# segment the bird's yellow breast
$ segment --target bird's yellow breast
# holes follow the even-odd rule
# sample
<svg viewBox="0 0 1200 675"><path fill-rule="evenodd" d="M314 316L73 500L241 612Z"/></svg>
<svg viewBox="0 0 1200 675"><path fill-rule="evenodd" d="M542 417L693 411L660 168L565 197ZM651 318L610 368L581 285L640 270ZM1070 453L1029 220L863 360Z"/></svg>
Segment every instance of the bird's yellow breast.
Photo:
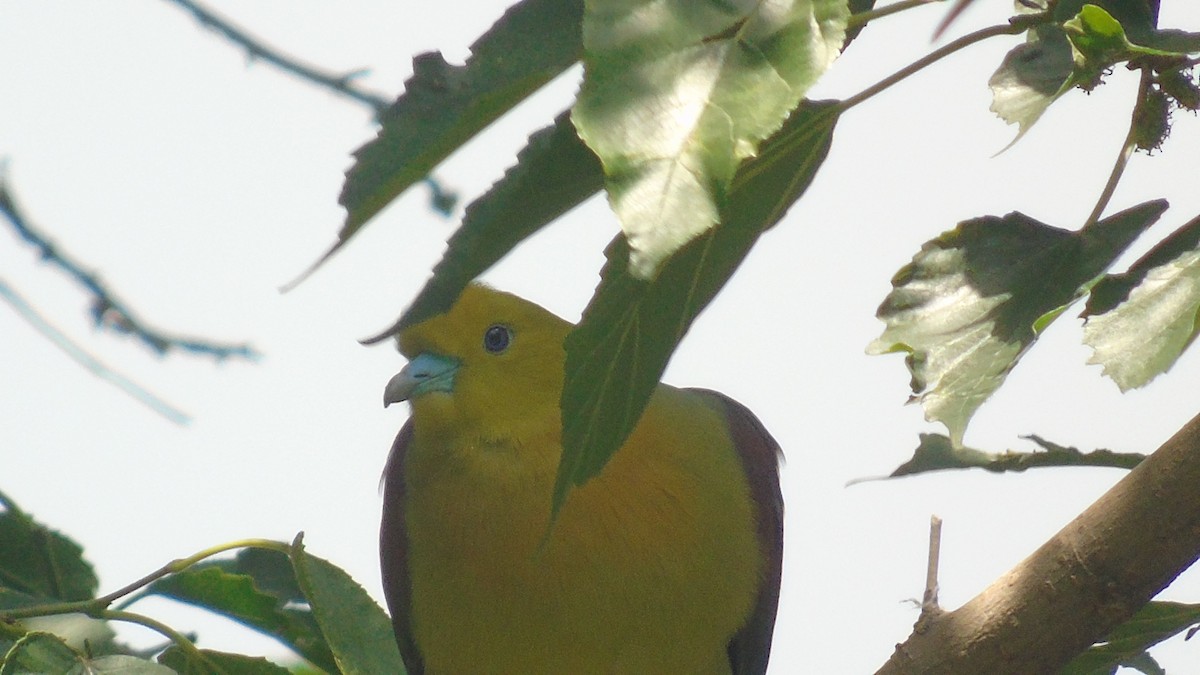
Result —
<svg viewBox="0 0 1200 675"><path fill-rule="evenodd" d="M634 433L597 478L570 493L555 524L548 529L550 495L561 447L557 407L525 421L505 436L468 431L435 422L450 399L434 394L414 402L414 438L405 461L412 628L429 675L472 673L670 674L729 675L726 645L750 612L763 573L749 488L722 411L705 395L660 385Z"/></svg>

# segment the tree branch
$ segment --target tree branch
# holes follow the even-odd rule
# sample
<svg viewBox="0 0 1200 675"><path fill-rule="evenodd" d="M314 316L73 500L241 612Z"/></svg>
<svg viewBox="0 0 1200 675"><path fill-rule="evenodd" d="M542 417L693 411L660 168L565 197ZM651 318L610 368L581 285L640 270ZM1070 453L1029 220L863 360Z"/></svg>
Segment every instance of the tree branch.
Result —
<svg viewBox="0 0 1200 675"><path fill-rule="evenodd" d="M254 360L259 357L258 352L246 344L222 344L191 337L172 336L151 327L135 316L133 312L93 274L85 271L80 262L67 255L30 223L17 204L4 175L0 171L0 212L12 226L19 237L37 249L42 259L64 271L92 294L91 312L94 325L134 336L161 355L172 348L214 357L219 360L234 357Z"/></svg>
<svg viewBox="0 0 1200 675"><path fill-rule="evenodd" d="M961 608L941 615L919 626L877 673L881 674L1042 673L1058 672L1068 661L1125 621L1200 557L1200 452L1200 414L1072 522L1025 560Z"/></svg>
<svg viewBox="0 0 1200 675"><path fill-rule="evenodd" d="M365 73L364 69L342 74L332 74L302 62L262 42L234 24L197 3L190 0L168 0L191 13L199 23L245 49L250 59L260 59L290 73L371 108L378 118L391 104L386 97L360 88L354 84L353 80Z"/></svg>
<svg viewBox="0 0 1200 675"><path fill-rule="evenodd" d="M0 279L0 299L6 302L39 333L83 367L98 377L113 384L124 392L174 423L182 425L190 421L188 415L127 377L114 370L78 345L42 316L2 279ZM11 506L0 493L0 504Z"/></svg>

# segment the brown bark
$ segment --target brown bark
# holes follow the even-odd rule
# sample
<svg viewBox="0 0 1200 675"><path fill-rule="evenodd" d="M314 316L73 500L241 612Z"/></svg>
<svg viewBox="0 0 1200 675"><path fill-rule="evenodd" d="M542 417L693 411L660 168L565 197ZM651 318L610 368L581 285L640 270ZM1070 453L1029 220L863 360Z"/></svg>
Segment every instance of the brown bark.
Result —
<svg viewBox="0 0 1200 675"><path fill-rule="evenodd" d="M922 617L908 640L898 646L889 661L877 672L882 675L907 674L1056 673L1079 652L1102 639L1152 598L1200 556L1200 414L1085 511L1016 567L958 610Z"/></svg>

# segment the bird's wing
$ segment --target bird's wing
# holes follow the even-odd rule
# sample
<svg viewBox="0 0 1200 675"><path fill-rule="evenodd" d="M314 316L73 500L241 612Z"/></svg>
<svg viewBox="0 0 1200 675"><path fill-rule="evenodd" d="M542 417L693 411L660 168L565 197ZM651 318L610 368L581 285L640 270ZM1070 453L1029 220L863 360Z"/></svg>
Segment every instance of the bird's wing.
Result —
<svg viewBox="0 0 1200 675"><path fill-rule="evenodd" d="M758 540L764 563L758 596L746 623L734 636L727 647L732 673L736 675L762 675L766 671L779 599L783 553L783 503L779 479L779 463L783 453L779 446L755 415L746 407L721 393L702 389L694 389L698 393L717 399L724 409L731 438L740 458L748 480L756 521Z"/></svg>
<svg viewBox="0 0 1200 675"><path fill-rule="evenodd" d="M413 437L413 429L411 420L402 427L393 444L384 472L384 492L380 541L380 556L384 594L392 617L393 629L399 649L409 675L424 675L424 665L413 635L411 621L411 581L408 562L408 542L405 515L406 502L404 472L405 456Z"/></svg>

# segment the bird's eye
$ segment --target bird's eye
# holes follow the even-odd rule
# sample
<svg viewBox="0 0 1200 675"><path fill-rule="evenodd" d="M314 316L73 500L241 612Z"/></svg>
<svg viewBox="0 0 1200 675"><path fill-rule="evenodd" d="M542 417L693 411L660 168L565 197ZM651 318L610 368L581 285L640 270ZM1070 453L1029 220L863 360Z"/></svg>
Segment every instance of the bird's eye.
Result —
<svg viewBox="0 0 1200 675"><path fill-rule="evenodd" d="M489 327L485 332L483 342L484 349L491 353L496 354L504 352L508 347L512 339L512 331L508 326L497 324Z"/></svg>

